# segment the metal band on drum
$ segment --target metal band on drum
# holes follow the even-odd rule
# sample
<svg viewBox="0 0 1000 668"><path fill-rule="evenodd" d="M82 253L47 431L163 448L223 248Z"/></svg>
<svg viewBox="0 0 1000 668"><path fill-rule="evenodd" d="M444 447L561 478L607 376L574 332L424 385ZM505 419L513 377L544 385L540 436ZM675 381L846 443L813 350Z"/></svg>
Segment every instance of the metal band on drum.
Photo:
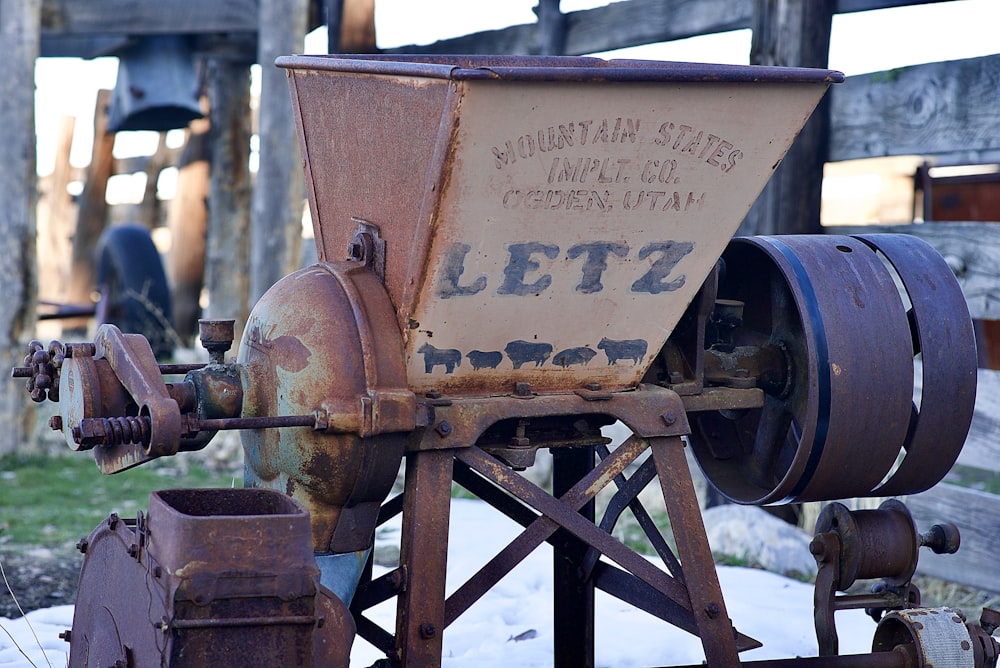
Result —
<svg viewBox="0 0 1000 668"><path fill-rule="evenodd" d="M895 234L855 236L884 256L895 270L911 303L910 315L914 352L922 358L921 371L922 385L920 406L913 405L910 427L902 447L904 456L898 467L872 494L880 497L920 493L938 483L955 463L964 443L973 416L977 382L977 358L974 332L965 298L947 263L930 245L917 237Z"/></svg>

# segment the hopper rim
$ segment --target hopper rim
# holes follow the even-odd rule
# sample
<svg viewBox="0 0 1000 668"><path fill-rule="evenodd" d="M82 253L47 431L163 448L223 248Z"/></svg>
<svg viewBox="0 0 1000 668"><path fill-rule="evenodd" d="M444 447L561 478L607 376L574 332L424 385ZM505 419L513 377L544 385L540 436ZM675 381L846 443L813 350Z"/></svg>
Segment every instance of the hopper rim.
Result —
<svg viewBox="0 0 1000 668"><path fill-rule="evenodd" d="M304 54L278 57L275 62L276 67L292 70L303 69L346 73L412 76L452 80L555 81L688 82L779 83L827 84L842 83L846 76L841 72L828 69L750 65L731 65L628 59L607 60L594 57L554 56L411 55L372 54Z"/></svg>

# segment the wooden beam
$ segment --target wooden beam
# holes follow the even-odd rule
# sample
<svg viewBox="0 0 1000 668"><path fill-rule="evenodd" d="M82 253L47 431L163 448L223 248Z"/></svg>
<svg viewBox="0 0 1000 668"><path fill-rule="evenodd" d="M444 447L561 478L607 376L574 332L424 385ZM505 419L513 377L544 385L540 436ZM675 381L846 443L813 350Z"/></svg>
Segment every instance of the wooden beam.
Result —
<svg viewBox="0 0 1000 668"><path fill-rule="evenodd" d="M191 343L198 331L197 321L201 316L200 300L206 266L206 234L209 211L210 174L209 119L203 118L192 121L188 129L181 160L177 166L176 192L167 205L167 226L171 234L171 247L165 259L171 288L172 325L179 339L186 345ZM212 59L206 62L206 80L211 78ZM238 251L234 251L233 260L237 262L242 258Z"/></svg>
<svg viewBox="0 0 1000 668"><path fill-rule="evenodd" d="M674 40L704 34L749 28L752 14L752 0L627 0L602 7L565 14L565 55L580 55L642 44ZM486 31L437 42L430 45L412 45L383 50L387 53L472 54L541 54L543 42L537 24L526 24L493 31Z"/></svg>
<svg viewBox="0 0 1000 668"><path fill-rule="evenodd" d="M70 158L76 119L71 115L63 115L60 119L53 171L48 177L39 179L40 200L38 209L37 242L48 252L38 254L39 288L38 292L40 300L59 302L63 300L67 283L66 260L70 257L73 232L76 220L76 207L68 190L73 171Z"/></svg>
<svg viewBox="0 0 1000 668"><path fill-rule="evenodd" d="M740 235L816 233L820 231L821 192L830 118L828 106L822 100L801 131L739 229ZM757 65L825 68L827 64L834 4L834 0L816 0L808 3L797 0L755 0L755 11L751 63Z"/></svg>
<svg viewBox="0 0 1000 668"><path fill-rule="evenodd" d="M993 592L997 587L995 572L996 555L1000 549L1000 535L990 517L1000 497L974 489L943 483L923 493L903 499L912 513L919 531L927 531L933 524L950 522L959 527L961 535L961 547L955 555L937 555L928 550L920 550L918 573Z"/></svg>
<svg viewBox="0 0 1000 668"><path fill-rule="evenodd" d="M251 197L252 180L249 168L251 128L249 63L220 58L207 60L207 74L211 107L210 156L210 188L204 263L205 281L210 297L205 317L235 319L235 341L238 346L249 314Z"/></svg>
<svg viewBox="0 0 1000 668"><path fill-rule="evenodd" d="M108 180L115 172L113 151L115 135L107 133L108 116L107 110L111 97L111 90L98 90L95 106L93 143L90 162L87 169L83 191L80 196L70 264L70 278L66 297L70 303L89 304L96 285L95 250L99 240L107 225L109 209L106 197ZM74 329L83 336L86 332L87 321L82 318L63 321L64 332Z"/></svg>
<svg viewBox="0 0 1000 668"><path fill-rule="evenodd" d="M260 25L258 62L268 63L261 68L261 88L259 108L260 161L251 206L251 246L250 301L255 302L281 277L298 267L302 233L301 222L305 198L304 176L295 129L295 124L285 72L272 65L278 56L302 51L306 27L307 0L261 0L259 18Z"/></svg>
<svg viewBox="0 0 1000 668"><path fill-rule="evenodd" d="M7 368L21 364L25 349L23 340L35 323L37 276L35 239L37 191L34 103L34 66L39 47L40 0L0 0L0 42L3 46L4 63L0 71L0 166L0 237L3 241L3 250L0 254L0 279L4 293L0 306L0 366ZM34 415L23 384L8 382L0 384L0 421L4 426L0 442L0 454L24 447L32 437L30 425Z"/></svg>
<svg viewBox="0 0 1000 668"><path fill-rule="evenodd" d="M180 33L198 35L232 34L256 35L258 0L221 0L214 2L199 0L171 0L171 12L163 12L161 3L155 0L43 0L43 23L40 56L45 57L92 57L111 54L123 45L127 36L156 33ZM625 0L603 7L566 14L566 55L579 55L706 34L751 28L753 0ZM423 53L536 54L546 51L536 23L477 33L421 46L411 45L385 50L389 53ZM951 0L838 0L836 13L846 13L940 2Z"/></svg>
<svg viewBox="0 0 1000 668"><path fill-rule="evenodd" d="M601 7L564 14L566 32L565 55L582 55L647 44L670 41L701 35L752 28L753 0L624 0ZM427 45L407 45L384 50L385 53L412 54L512 54L531 55L543 53L543 41L537 24L522 24L498 30L485 31L440 41ZM839 0L835 4L834 13L848 13L939 2L951 0Z"/></svg>
<svg viewBox="0 0 1000 668"><path fill-rule="evenodd" d="M170 0L168 11L160 0L42 0L41 32L43 37L55 35L128 35L151 34L187 34L257 32L258 0Z"/></svg>
<svg viewBox="0 0 1000 668"><path fill-rule="evenodd" d="M996 103L996 91L1000 86L1000 54L977 58L918 65L885 72L850 77L830 93L832 118L829 160L834 161L895 155L927 155L953 152L959 148L966 151L1000 150L1000 110Z"/></svg>

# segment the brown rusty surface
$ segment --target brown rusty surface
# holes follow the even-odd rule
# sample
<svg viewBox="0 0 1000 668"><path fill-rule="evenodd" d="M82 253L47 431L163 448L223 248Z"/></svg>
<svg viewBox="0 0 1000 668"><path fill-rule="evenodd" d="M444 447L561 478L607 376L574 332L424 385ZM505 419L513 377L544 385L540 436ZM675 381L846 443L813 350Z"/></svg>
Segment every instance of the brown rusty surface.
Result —
<svg viewBox="0 0 1000 668"><path fill-rule="evenodd" d="M150 458L176 454L180 438L180 415L178 405L170 398L149 343L143 336L135 334L124 334L112 325L101 325L95 337L96 357L107 359L119 380L137 406L140 415L149 415L151 422L149 443L143 443L145 456Z"/></svg>
<svg viewBox="0 0 1000 668"><path fill-rule="evenodd" d="M312 553L307 513L284 495L264 490L221 489L217 490L169 490L153 494L148 515L128 523L113 515L81 543L85 557L71 635L70 665L137 665L193 666L238 664L247 666L314 665L314 648L324 665L346 665L352 639L333 625L347 613L341 604L319 594L318 573ZM320 632L323 617L331 627Z"/></svg>
<svg viewBox="0 0 1000 668"><path fill-rule="evenodd" d="M403 514L400 548L401 580L396 619L396 648L392 657L394 664L406 666L440 666L443 634L448 623L445 610L445 590L453 452L446 451L410 453L407 458Z"/></svg>
<svg viewBox="0 0 1000 668"><path fill-rule="evenodd" d="M924 241L909 235L858 235L860 240L881 252L894 267L911 304L908 314L913 323L913 351L921 360L921 392L919 406L914 404L910 427L902 447L905 457L889 478L874 491L879 496L909 495L921 492L938 483L954 464L966 439L974 411L977 379L977 357L975 336L965 297L949 266L939 254Z"/></svg>
<svg viewBox="0 0 1000 668"><path fill-rule="evenodd" d="M915 571L917 563L917 553L920 543L915 525L908 509L899 500L889 499L881 504L878 509L848 511L844 504L834 503L826 506L817 521L815 533L834 531L838 534L840 545L840 570L838 578L838 590L846 591L857 579L885 578L890 585L902 585L908 583Z"/></svg>
<svg viewBox="0 0 1000 668"><path fill-rule="evenodd" d="M705 412L692 416L692 446L701 466L724 494L741 503L770 503L868 496L889 472L904 441L910 420L913 385L913 356L908 319L890 271L870 247L851 237L821 236L757 237L735 240L724 255L728 277L720 284L719 297L745 302L742 325L733 331L733 344L780 347L789 361L790 379L782 388L767 389L764 408L743 413Z"/></svg>
<svg viewBox="0 0 1000 668"><path fill-rule="evenodd" d="M436 213L436 193L444 176L442 168L454 118L451 108L451 87L447 82L412 79L393 80L366 76L351 76L333 79L313 73L303 73L289 78L303 156L307 160L306 183L319 259L326 262L345 259L357 225L350 220L354 217L375 223L387 238L386 287L395 305L405 304L404 295L413 289L408 280L411 258L426 256L431 220ZM398 328L405 326L407 313L401 310ZM322 105L323 113L313 113L312 106ZM330 98L339 100L338 105L328 105ZM310 165L322 163L322 169L313 169Z"/></svg>
<svg viewBox="0 0 1000 668"><path fill-rule="evenodd" d="M687 434L689 430L684 406L679 396L670 390L652 385L643 385L637 390L603 395L600 400L591 400L578 394L532 394L527 397L501 396L486 398L452 398L443 397L424 402L433 418L431 429L409 445L411 449L443 449L468 447L475 443L487 428L503 419L567 415L607 415L622 420L634 433L644 436L673 435Z"/></svg>
<svg viewBox="0 0 1000 668"><path fill-rule="evenodd" d="M701 638L708 666L739 666L737 636L728 616L713 558L684 452L684 444L679 437L651 439L649 444L655 464L673 534L677 545L677 555L684 570L684 578L689 596L688 606L692 612L697 629L697 635Z"/></svg>
<svg viewBox="0 0 1000 668"><path fill-rule="evenodd" d="M860 609L881 611L920 606L920 592L910 584L917 565L918 550L922 542L908 509L897 499L888 499L876 510L850 510L841 503L831 503L824 508L816 524L815 536L809 548L816 560L818 569L814 594L814 620L820 656L831 656L838 653L839 644L834 615L837 610ZM857 580L880 579L881 587L872 589L872 594L836 594L850 590Z"/></svg>
<svg viewBox="0 0 1000 668"><path fill-rule="evenodd" d="M385 498L399 468L407 431L415 426L416 402L406 387L401 344L393 308L376 276L356 262L318 264L285 277L269 290L253 309L237 356L245 375L242 419L277 416L309 416L320 410L331 421L330 429L286 428L243 431L247 486L276 488L293 496L310 510L316 551L359 551L370 544L379 503Z"/></svg>

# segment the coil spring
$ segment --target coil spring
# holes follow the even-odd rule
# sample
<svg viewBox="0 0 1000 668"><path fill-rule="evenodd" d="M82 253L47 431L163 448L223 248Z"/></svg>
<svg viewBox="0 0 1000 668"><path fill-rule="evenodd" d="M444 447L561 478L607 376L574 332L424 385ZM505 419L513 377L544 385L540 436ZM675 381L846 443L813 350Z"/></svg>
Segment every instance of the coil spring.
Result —
<svg viewBox="0 0 1000 668"><path fill-rule="evenodd" d="M150 439L151 423L149 416L128 416L124 417L97 418L103 425L105 435L103 445L108 446L131 444L137 444L148 445Z"/></svg>

